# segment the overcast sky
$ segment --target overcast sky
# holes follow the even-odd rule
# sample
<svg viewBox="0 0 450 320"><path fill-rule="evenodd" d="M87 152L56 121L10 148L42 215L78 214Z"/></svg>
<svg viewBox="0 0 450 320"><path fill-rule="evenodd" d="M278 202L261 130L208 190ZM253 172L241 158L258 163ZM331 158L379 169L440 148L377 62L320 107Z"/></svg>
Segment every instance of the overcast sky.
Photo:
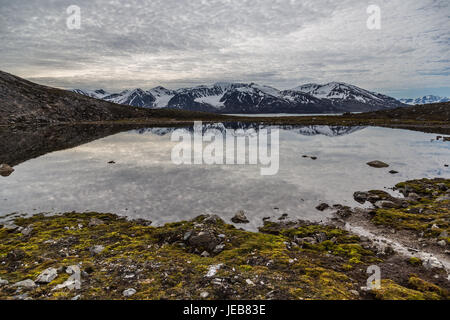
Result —
<svg viewBox="0 0 450 320"><path fill-rule="evenodd" d="M450 96L450 0L373 0L369 1L349 0L153 0L146 1L130 0L24 0L20 1L0 0L0 69L42 84L65 88L104 88L111 91L137 87L146 89L159 85L176 88L223 81L251 81L284 89L311 82L343 81L398 97L413 97L430 93ZM369 15L366 11L370 4L377 4L381 10L381 30L368 30L366 23ZM81 29L68 29L66 8L75 4L81 8Z"/></svg>

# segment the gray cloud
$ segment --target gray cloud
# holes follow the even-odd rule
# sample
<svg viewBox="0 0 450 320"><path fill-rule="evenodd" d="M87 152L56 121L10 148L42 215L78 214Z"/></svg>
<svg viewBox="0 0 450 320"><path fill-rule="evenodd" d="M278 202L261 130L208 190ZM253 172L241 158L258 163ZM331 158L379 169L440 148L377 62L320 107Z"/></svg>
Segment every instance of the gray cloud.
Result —
<svg viewBox="0 0 450 320"><path fill-rule="evenodd" d="M77 87L88 88L104 87L115 90L131 87L150 87L161 84L170 87L178 87L218 81L253 81L288 89L305 82L345 81L371 89L390 90L448 86L450 76L447 71L450 59L449 20L450 6L448 0L377 1L381 9L382 30L367 30L367 4L358 0L333 1L329 0L159 0L144 1L131 0L38 0L20 1L0 0L0 53L1 69L44 84L67 88ZM66 7L77 4L81 9L81 30L69 30L66 26Z"/></svg>

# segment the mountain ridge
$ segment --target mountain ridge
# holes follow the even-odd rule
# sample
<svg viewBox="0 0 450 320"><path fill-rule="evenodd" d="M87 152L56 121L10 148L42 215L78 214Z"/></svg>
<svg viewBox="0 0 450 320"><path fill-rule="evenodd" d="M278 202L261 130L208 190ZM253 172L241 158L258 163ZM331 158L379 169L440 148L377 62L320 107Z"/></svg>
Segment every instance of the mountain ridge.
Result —
<svg viewBox="0 0 450 320"><path fill-rule="evenodd" d="M394 98L378 93L366 90L353 85L342 82L332 82L325 84L308 84L285 90L280 90L270 86L260 85L253 82L249 83L217 82L211 85L201 85L193 87L173 90L160 86L147 90L143 90L139 88L106 95L104 90L87 90L73 89L74 92L116 103L153 109L167 108L194 111L201 111L217 113L329 113L374 111L402 106L405 105Z"/></svg>

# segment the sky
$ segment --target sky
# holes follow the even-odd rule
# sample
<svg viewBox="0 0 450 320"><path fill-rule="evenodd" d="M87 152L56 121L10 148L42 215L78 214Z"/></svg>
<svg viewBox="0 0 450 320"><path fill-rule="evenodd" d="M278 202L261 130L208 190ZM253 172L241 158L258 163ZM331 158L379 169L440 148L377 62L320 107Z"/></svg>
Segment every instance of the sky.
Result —
<svg viewBox="0 0 450 320"><path fill-rule="evenodd" d="M450 97L450 0L339 0L133 0L0 0L0 69L38 83L68 89L72 88L91 89L104 88L111 92L138 87L146 89L160 85L170 88L188 87L217 82L253 82L286 89L309 83L345 82L396 97L415 97L432 94ZM368 29L367 22L374 12L367 12L369 5L376 5L380 10L379 29ZM73 22L73 12L67 12L67 8L74 5L80 8L80 28L69 28L66 21Z"/></svg>

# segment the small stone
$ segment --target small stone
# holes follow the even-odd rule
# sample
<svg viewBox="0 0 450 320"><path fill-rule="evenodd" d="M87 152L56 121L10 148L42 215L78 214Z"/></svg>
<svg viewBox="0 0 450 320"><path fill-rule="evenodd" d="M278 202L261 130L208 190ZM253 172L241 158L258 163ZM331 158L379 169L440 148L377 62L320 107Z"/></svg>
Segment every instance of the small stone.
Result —
<svg viewBox="0 0 450 320"><path fill-rule="evenodd" d="M81 295L77 295L72 298L70 299L74 301L75 301L80 299L81 297Z"/></svg>
<svg viewBox="0 0 450 320"><path fill-rule="evenodd" d="M317 158L318 157L314 156L309 157L313 160L317 160Z"/></svg>
<svg viewBox="0 0 450 320"><path fill-rule="evenodd" d="M441 240L437 242L438 245L442 247L445 247L446 245L446 241L445 240Z"/></svg>
<svg viewBox="0 0 450 320"><path fill-rule="evenodd" d="M104 246L100 245L95 245L88 250L93 254L100 254L105 248Z"/></svg>
<svg viewBox="0 0 450 320"><path fill-rule="evenodd" d="M39 283L49 283L54 280L57 276L58 274L56 269L51 267L46 269L36 278L36 282Z"/></svg>
<svg viewBox="0 0 450 320"><path fill-rule="evenodd" d="M0 286L7 285L10 283L6 280L0 278Z"/></svg>
<svg viewBox="0 0 450 320"><path fill-rule="evenodd" d="M248 285L254 286L255 285L253 281L249 279L247 279L245 280Z"/></svg>
<svg viewBox="0 0 450 320"><path fill-rule="evenodd" d="M377 160L369 162L366 164L368 165L375 168L382 168L389 167L389 165L381 161Z"/></svg>
<svg viewBox="0 0 450 320"><path fill-rule="evenodd" d="M122 294L123 294L124 297L130 297L134 295L137 291L133 288L129 288L129 289L124 290Z"/></svg>
<svg viewBox="0 0 450 320"><path fill-rule="evenodd" d="M26 280L21 281L14 284L13 286L15 287L19 287L29 289L37 287L34 281L30 279L26 279Z"/></svg>
<svg viewBox="0 0 450 320"><path fill-rule="evenodd" d="M89 227L101 225L105 224L106 223L102 220L94 217L95 218L91 218L88 225Z"/></svg>
<svg viewBox="0 0 450 320"><path fill-rule="evenodd" d="M320 204L315 208L320 211L324 211L325 209L329 208L329 205L326 203L322 203Z"/></svg>
<svg viewBox="0 0 450 320"><path fill-rule="evenodd" d="M431 227L431 230L439 230L439 227L435 224L434 223Z"/></svg>
<svg viewBox="0 0 450 320"><path fill-rule="evenodd" d="M359 292L356 290L350 290L350 294L351 293L356 296L359 296Z"/></svg>
<svg viewBox="0 0 450 320"><path fill-rule="evenodd" d="M240 210L242 211L237 212L233 218L230 220L234 223L249 223L249 221L246 216L244 212L244 211Z"/></svg>
<svg viewBox="0 0 450 320"><path fill-rule="evenodd" d="M111 160L111 161L108 162L108 164L115 164L116 162Z"/></svg>
<svg viewBox="0 0 450 320"><path fill-rule="evenodd" d="M441 238L447 238L448 236L448 232L444 230L444 231L441 232L439 236Z"/></svg>
<svg viewBox="0 0 450 320"><path fill-rule="evenodd" d="M213 253L217 254L223 251L225 247L225 245L224 244L220 244L218 245L214 248Z"/></svg>
<svg viewBox="0 0 450 320"><path fill-rule="evenodd" d="M24 236L28 236L32 233L33 229L34 228L30 225L31 226L28 226L21 231L21 232Z"/></svg>
<svg viewBox="0 0 450 320"><path fill-rule="evenodd" d="M202 257L209 257L210 255L207 251L203 251L201 254Z"/></svg>
<svg viewBox="0 0 450 320"><path fill-rule="evenodd" d="M389 173L392 174L398 174L399 172L395 170L390 170Z"/></svg>
<svg viewBox="0 0 450 320"><path fill-rule="evenodd" d="M4 177L6 177L10 175L15 171L12 167L7 164L0 164L0 175Z"/></svg>
<svg viewBox="0 0 450 320"><path fill-rule="evenodd" d="M184 235L183 237L183 241L187 241L191 236L193 232L191 231L187 231Z"/></svg>
<svg viewBox="0 0 450 320"><path fill-rule="evenodd" d="M317 233L315 236L316 241L319 243L321 243L327 240L327 235L325 233L321 232L322 233Z"/></svg>
<svg viewBox="0 0 450 320"><path fill-rule="evenodd" d="M200 295L201 298L206 299L209 295L209 293L205 291L203 292L201 292Z"/></svg>

